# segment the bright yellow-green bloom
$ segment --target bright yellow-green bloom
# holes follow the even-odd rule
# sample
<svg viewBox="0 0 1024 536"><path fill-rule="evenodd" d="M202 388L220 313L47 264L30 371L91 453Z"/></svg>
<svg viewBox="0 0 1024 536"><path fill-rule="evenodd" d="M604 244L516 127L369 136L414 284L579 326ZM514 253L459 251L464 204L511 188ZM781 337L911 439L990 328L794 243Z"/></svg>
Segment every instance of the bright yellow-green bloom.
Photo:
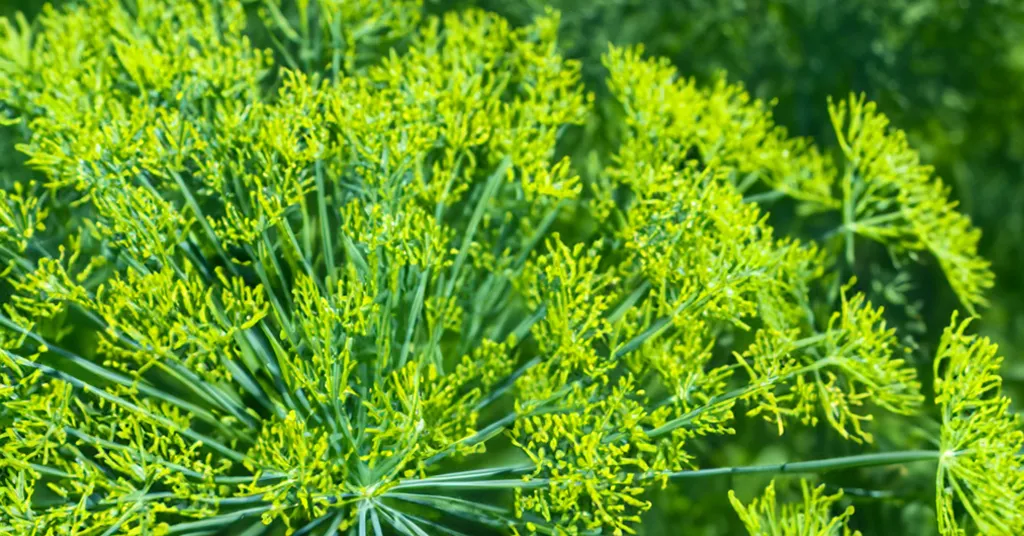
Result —
<svg viewBox="0 0 1024 536"><path fill-rule="evenodd" d="M1024 454L1024 436L1018 416L1010 411L1010 399L1000 393L1002 381L998 371L1003 358L997 356L997 347L987 339L965 333L969 321L958 322L955 316L944 332L935 362L935 400L942 410L941 457L936 478L939 531L945 535L971 534L960 525L955 505L961 504L969 516L975 530L984 534L1017 534L1024 530Z"/></svg>
<svg viewBox="0 0 1024 536"><path fill-rule="evenodd" d="M903 139L872 106L857 97L831 107L842 149L835 156L774 126L768 106L725 82L702 89L636 48L611 48L605 58L610 95L583 87L580 62L562 57L553 11L520 28L479 9L428 17L417 0L370 1L92 0L0 23L0 109L26 165L0 177L0 535L281 533L633 535L655 505L650 490L721 474L829 469L938 460L939 528L953 534L961 508L983 532L1013 534L1023 521L1001 507L1021 509L1020 432L999 395L994 349L955 326L947 331L936 362L941 451L883 451L775 466L719 467L718 446L767 438L782 444L810 426L854 449L875 449L876 421L915 423L933 418L920 393L916 349L905 342L904 318L887 313L864 280L863 236L882 243L897 261L930 251L969 313L978 315L992 276L976 252L978 233ZM841 497L803 483L804 504L776 507L773 487L749 508L731 500L751 534L854 534L852 511L830 512ZM571 141L602 113L617 117L614 149L578 162Z"/></svg>
<svg viewBox="0 0 1024 536"><path fill-rule="evenodd" d="M756 498L748 505L743 505L736 497L734 493L730 492L730 500L751 536L785 536L789 535L828 536L860 536L861 532L849 529L848 522L855 509L851 506L847 508L839 515L834 517L830 516L830 507L842 497L842 492L832 495L824 495L824 485L812 489L806 481L801 480L803 503L784 504L780 509L776 501L775 481L769 484L762 497Z"/></svg>

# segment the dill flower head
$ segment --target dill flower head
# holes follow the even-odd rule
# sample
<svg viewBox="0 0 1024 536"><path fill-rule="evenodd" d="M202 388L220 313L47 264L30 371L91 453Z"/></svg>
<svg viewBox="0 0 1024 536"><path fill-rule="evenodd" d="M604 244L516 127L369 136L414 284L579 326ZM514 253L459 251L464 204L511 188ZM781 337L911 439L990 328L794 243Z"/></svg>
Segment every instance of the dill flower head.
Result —
<svg viewBox="0 0 1024 536"><path fill-rule="evenodd" d="M965 529L957 519L955 504L960 503L970 519L971 526L983 534L1014 534L1024 531L1024 489L1024 437L1018 416L1009 411L1010 399L1000 394L1002 380L998 373L1002 358L997 356L997 347L987 339L965 333L969 321L958 322L954 315L951 325L944 331L935 363L936 402L942 410L941 457L936 478L939 529L942 534L966 534Z"/></svg>
<svg viewBox="0 0 1024 536"><path fill-rule="evenodd" d="M652 508L651 488L727 473L781 472L938 460L939 528L949 531L961 506L988 532L1020 527L1021 516L992 508L1017 480L982 480L984 471L1019 472L1017 427L986 399L997 362L959 331L948 331L936 363L951 362L939 386L943 451L885 452L775 466L719 467L707 447L747 433L781 442L786 431L810 426L862 446L874 443L873 420L927 418L914 363L885 313L857 282L867 245L879 244L900 259L937 263L968 312L979 310L992 276L976 252L978 233L885 119L859 97L831 107L841 148L839 160L773 125L769 107L728 83L701 89L637 48L611 48L605 58L610 96L601 102L581 84L581 63L561 56L553 11L520 28L478 9L422 18L419 2L268 1L254 7L235 0L95 0L0 23L0 111L25 165L0 177L0 257L4 274L0 327L0 534L428 534L635 534ZM853 509L831 515L841 498L804 482L803 505L776 507L774 487L749 507L729 496L752 535L796 519L813 534L852 534ZM614 109L619 144L608 155L593 149L585 166L571 143L596 125L597 107ZM837 226L822 238L769 216L790 206L798 223L818 217ZM964 365L975 352L991 364L982 373Z"/></svg>
<svg viewBox="0 0 1024 536"><path fill-rule="evenodd" d="M847 507L840 515L833 517L830 512L834 503L841 499L842 492L831 495L824 494L824 485L813 488L804 480L800 480L803 502L783 505L781 509L777 503L774 480L769 484L762 497L755 498L749 505L745 505L737 499L734 493L730 492L730 500L751 536L798 535L831 536L861 536L861 532L850 529L848 525L850 516L855 512L853 506Z"/></svg>

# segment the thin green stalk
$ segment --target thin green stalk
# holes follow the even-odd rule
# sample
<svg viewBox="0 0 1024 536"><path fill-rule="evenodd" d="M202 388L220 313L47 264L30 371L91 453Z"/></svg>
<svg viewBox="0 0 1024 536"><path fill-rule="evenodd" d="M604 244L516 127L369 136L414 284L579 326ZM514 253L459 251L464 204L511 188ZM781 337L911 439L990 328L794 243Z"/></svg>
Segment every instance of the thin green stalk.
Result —
<svg viewBox="0 0 1024 536"><path fill-rule="evenodd" d="M429 507L459 517L495 527L505 526L514 520L514 514L507 509L478 502L442 495L403 493L396 493L388 491L384 497Z"/></svg>
<svg viewBox="0 0 1024 536"><path fill-rule="evenodd" d="M452 454L455 453L459 446L471 446L487 441L501 433L505 427L515 421L518 415L513 412L482 429L473 435L456 442L450 445L444 450L427 459L424 463L428 466L434 464Z"/></svg>
<svg viewBox="0 0 1024 536"><path fill-rule="evenodd" d="M333 13L330 26L332 46L331 44L332 51L331 68L333 82L337 83L339 81L341 72L341 49L343 40L341 34L341 13Z"/></svg>
<svg viewBox="0 0 1024 536"><path fill-rule="evenodd" d="M550 481L546 478L536 478L527 480L517 479L477 480L453 481L427 482L412 481L400 483L392 488L392 490L426 488L470 489L527 489L547 486Z"/></svg>
<svg viewBox="0 0 1024 536"><path fill-rule="evenodd" d="M378 513L376 507L370 510L371 516L371 521L374 531L374 536L384 536L381 524Z"/></svg>
<svg viewBox="0 0 1024 536"><path fill-rule="evenodd" d="M284 230L284 234L288 237L288 242L295 252L296 256L301 263L305 271L312 281L317 284L319 290L323 293L327 293L327 289L324 282L317 275L310 261L299 242L297 237L286 220L279 223L278 227ZM305 211L302 211L302 212L305 217ZM304 223L304 230L306 226Z"/></svg>
<svg viewBox="0 0 1024 536"><path fill-rule="evenodd" d="M359 503L358 510L358 536L367 536L367 532L366 530L368 509L371 507L368 501L364 500Z"/></svg>
<svg viewBox="0 0 1024 536"><path fill-rule="evenodd" d="M229 397L230 396L215 386L208 383L191 371L171 363L158 362L156 366L164 373L173 378L179 383L187 387L190 391L203 398L207 403L224 408L228 412L246 426L252 428L257 426L256 421L242 409L242 407ZM225 431L242 438L245 436L234 430L224 427Z"/></svg>
<svg viewBox="0 0 1024 536"><path fill-rule="evenodd" d="M233 275L238 275L237 269L223 248L216 234L192 193L181 176L174 169L167 169L168 173L178 186L185 200L187 205L192 211L211 244L221 258L224 264Z"/></svg>
<svg viewBox="0 0 1024 536"><path fill-rule="evenodd" d="M503 528L515 525L521 525L532 522L534 526L533 532L540 534L555 534L555 531L547 526L547 522L542 518L523 512L521 517L516 517L515 513L501 507L448 496L416 493L394 493L389 491L383 497L427 507L452 516L497 528ZM584 535L591 536L593 532L583 532Z"/></svg>
<svg viewBox="0 0 1024 536"><path fill-rule="evenodd" d="M4 246L0 246L0 252L9 257L22 269L27 272L33 271L33 266L31 262L19 254L12 251Z"/></svg>
<svg viewBox="0 0 1024 536"><path fill-rule="evenodd" d="M416 536L428 536L428 534L420 528L412 518L415 517L410 514L400 512L383 504L378 503L386 517L390 514L390 520L393 526L404 534ZM460 534L449 529L449 533Z"/></svg>
<svg viewBox="0 0 1024 536"><path fill-rule="evenodd" d="M417 479L410 479L402 480L399 485L415 482L419 483L430 482L437 482L466 480L470 480L478 478L494 476L507 473L516 473L527 472L535 467L531 464L490 468L439 474L434 476Z"/></svg>
<svg viewBox="0 0 1024 536"><path fill-rule="evenodd" d="M635 475L644 479L657 478L683 479L690 478L701 478L725 475L764 474L821 473L850 468L902 464L923 461L937 461L943 453L936 450L911 450L903 451L874 453L806 461L750 466L739 466L672 472L649 472ZM443 480L439 481L428 479L401 482L390 490L425 488L448 489L530 489L550 485L550 478L524 478L518 479L473 480Z"/></svg>
<svg viewBox="0 0 1024 536"><path fill-rule="evenodd" d="M657 319L643 332L637 335L614 352L614 358L617 359L635 350L641 346L649 339L658 335L668 328L675 317L698 301L697 296L700 292L696 292L676 307L670 315ZM707 297L701 300L706 301Z"/></svg>
<svg viewBox="0 0 1024 536"><path fill-rule="evenodd" d="M545 317L547 313L547 308L546 304L541 304L534 313L521 321L510 333L514 337L516 341L523 341L530 333L531 327Z"/></svg>
<svg viewBox="0 0 1024 536"><path fill-rule="evenodd" d="M277 320L290 342L295 343L291 316L286 312L292 310L284 308L277 294L273 290L273 286L265 269L262 262L254 262L253 267L256 274L264 288L269 299ZM260 259L250 246L245 246L246 252L254 259ZM275 258L272 254L270 258Z"/></svg>
<svg viewBox="0 0 1024 536"><path fill-rule="evenodd" d="M772 190L763 192L744 197L743 200L746 203L761 203L775 201L786 197L786 193L778 190Z"/></svg>
<svg viewBox="0 0 1024 536"><path fill-rule="evenodd" d="M99 536L112 536L120 530L124 523L128 521L131 517L144 503L141 501L136 503L119 517L116 522L112 525L104 532Z"/></svg>
<svg viewBox="0 0 1024 536"><path fill-rule="evenodd" d="M229 525L237 522L250 516L261 514L274 507L274 505L264 505L226 514L222 514L197 521L172 525L165 534L180 534L205 529L214 529L223 528Z"/></svg>
<svg viewBox="0 0 1024 536"><path fill-rule="evenodd" d="M412 345L412 341L419 318L421 315L425 299L425 293L427 285L429 281L430 270L424 266L419 282L415 291L413 303L408 318L408 324L404 341L401 351L398 366L400 368L406 364Z"/></svg>
<svg viewBox="0 0 1024 536"><path fill-rule="evenodd" d="M87 509L91 510L133 502L145 501L170 498L175 496L173 492L154 492L150 493L136 494L135 493L123 496L113 500L107 499L87 505ZM79 501L64 501L54 504L45 504L46 508L75 508Z"/></svg>
<svg viewBox="0 0 1024 536"><path fill-rule="evenodd" d="M847 231L855 231L860 228L876 226L879 224L886 223L897 220L905 216L899 212L893 212L853 221L850 225L853 227L849 229L845 223L841 227L842 230Z"/></svg>
<svg viewBox="0 0 1024 536"><path fill-rule="evenodd" d="M406 512L400 512L381 503L375 501L375 504L379 506L382 510L387 510L400 518L406 524L406 528L410 530L416 536L429 536L429 534L422 530L419 525L421 524L430 527L443 534L447 534L451 536L469 536L459 531L419 516Z"/></svg>
<svg viewBox="0 0 1024 536"><path fill-rule="evenodd" d="M445 298L450 297L454 291L460 270L468 255L470 245L483 218L488 201L495 195L502 180L511 166L511 159L506 156L488 179L485 185L462 238L459 250L453 263L451 270L452 275L445 290Z"/></svg>
<svg viewBox="0 0 1024 536"><path fill-rule="evenodd" d="M27 463L25 466L43 475L59 478L68 478L66 479L74 478L74 475L55 468L50 467L34 463ZM10 461L11 466L16 467L20 466L17 461Z"/></svg>
<svg viewBox="0 0 1024 536"><path fill-rule="evenodd" d="M560 211L564 204L564 201L559 201L556 205L547 212L537 227L524 244L522 249L517 256L513 264L513 268L520 268L526 261L531 253L557 218Z"/></svg>
<svg viewBox="0 0 1024 536"><path fill-rule="evenodd" d="M260 235L261 240L256 247L261 248L256 251L257 254L262 250L266 254L261 256L252 254L251 246L244 246L251 257L260 262L253 262L254 267L263 267L264 264L268 264L272 268L279 283L279 287L284 297L284 302L287 306L289 311L294 311L294 304L292 300L292 296L289 291L291 282L286 279L285 273L279 260L279 255L275 252L275 248L273 243L268 235L268 231L264 230ZM265 286L267 293L272 295L275 294L272 286Z"/></svg>
<svg viewBox="0 0 1024 536"><path fill-rule="evenodd" d="M327 283L329 287L332 279L335 276L336 271L332 237L330 231L330 222L327 209L326 192L326 186L323 175L323 164L322 160L318 159L314 164L315 185L317 198L318 214L320 222L320 231L323 250L323 254L327 271Z"/></svg>
<svg viewBox="0 0 1024 536"><path fill-rule="evenodd" d="M842 210L842 216L843 220L842 227L844 230L845 252L847 263L852 266L854 263L855 250L854 252L854 237L855 221L853 200L852 183L853 179L852 172L848 171L843 177L842 186L843 195Z"/></svg>
<svg viewBox="0 0 1024 536"><path fill-rule="evenodd" d="M781 381L834 364L835 360L831 358L826 358L791 372L786 375L775 378L768 384L759 384L745 386L712 398L708 403L647 432L647 436L653 438L659 437L691 422L695 418L721 404L735 400Z"/></svg>
<svg viewBox="0 0 1024 536"><path fill-rule="evenodd" d="M607 318L609 323L614 324L618 322L625 314L628 310L632 308L651 287L650 281L645 280L610 313Z"/></svg>
<svg viewBox="0 0 1024 536"><path fill-rule="evenodd" d="M503 395L514 386L517 379L542 361L541 357L536 356L526 362L510 375L501 385L494 389L485 397L478 402L474 407L474 411L479 411L492 403Z"/></svg>
<svg viewBox="0 0 1024 536"><path fill-rule="evenodd" d="M316 528L325 523L330 519L334 517L330 515L323 515L312 520L298 529L292 536L306 536L312 533ZM326 532L322 534L336 534L336 532Z"/></svg>
<svg viewBox="0 0 1024 536"><path fill-rule="evenodd" d="M700 478L725 475L763 474L825 473L831 471L861 467L903 464L924 461L936 461L942 456L942 452L931 450L910 450L908 451L885 452L788 463L748 466L727 467L663 473L649 473L644 476L653 477L663 476L673 479Z"/></svg>

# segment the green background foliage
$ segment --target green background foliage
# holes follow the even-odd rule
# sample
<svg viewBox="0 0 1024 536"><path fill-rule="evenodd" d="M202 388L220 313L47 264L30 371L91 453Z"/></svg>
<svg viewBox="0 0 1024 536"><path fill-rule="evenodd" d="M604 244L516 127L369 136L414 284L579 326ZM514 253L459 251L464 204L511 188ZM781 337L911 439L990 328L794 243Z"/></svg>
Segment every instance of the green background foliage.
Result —
<svg viewBox="0 0 1024 536"><path fill-rule="evenodd" d="M827 107L828 96L842 101L849 93L863 93L909 137L911 145L954 189L953 197L983 231L979 254L991 261L997 279L977 328L1000 344L1007 387L1018 401L1024 394L1024 215L1024 38L1024 3L1016 1L904 0L554 0L548 2L491 0L427 0L423 10L431 15L478 6L506 17L515 26L525 26L550 7L562 12L559 44L565 56L582 60L584 82L597 96L597 114L584 125L570 129L560 143L559 152L570 155L587 183L609 164L623 137L622 111L609 97L602 57L610 44L644 44L647 55L667 57L683 76L693 76L701 86L722 79L743 83L753 96L774 103L774 119L792 134L812 137L826 152L839 150ZM937 535L932 489L918 484L929 479L929 468L912 465L869 471L851 469L830 473L821 480L830 494L843 482L843 503L857 507L849 525L867 534ZM913 267L914 278L904 280L892 266L884 248L858 250L863 289L902 321L904 342L930 356L939 345L941 328L959 303L938 267ZM765 489L772 477L753 475L681 483L653 493L654 506L639 527L643 534L738 534L741 522L722 499L732 488L745 503ZM702 439L694 448L716 466L754 465L855 454L859 447L824 428L787 430L786 446L772 443L772 426L754 420L735 423L739 437L764 437L765 441L739 444L727 436ZM873 427L880 450L899 450L915 442L904 421L881 416ZM21 157L14 150L15 128L0 130L0 174L24 171ZM815 235L796 216L796 207L783 204L771 214L774 228L794 235ZM0 3L0 16L22 11L31 19L41 8L36 0L14 0ZM589 234L600 222L589 221L556 229L569 241ZM780 497L800 497L796 478L776 483ZM273 47L271 32L252 32L256 45ZM382 42L378 51L352 62L371 62L391 44ZM922 392L932 393L927 373ZM905 478L918 470L924 478Z"/></svg>

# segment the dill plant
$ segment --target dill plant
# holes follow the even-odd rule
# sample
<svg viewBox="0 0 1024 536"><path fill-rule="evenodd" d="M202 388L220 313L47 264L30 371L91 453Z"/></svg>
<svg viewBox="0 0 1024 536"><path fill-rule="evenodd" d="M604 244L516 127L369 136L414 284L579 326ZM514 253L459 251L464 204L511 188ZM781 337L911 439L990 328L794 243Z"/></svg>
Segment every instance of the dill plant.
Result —
<svg viewBox="0 0 1024 536"><path fill-rule="evenodd" d="M620 140L611 158L578 162L559 143L593 116L595 98L580 83L581 63L560 56L554 12L518 29L482 10L421 18L418 2L267 1L252 7L233 1L95 0L0 23L0 103L25 165L7 170L0 199L0 245L5 271L0 338L0 534L53 534L633 534L653 507L649 491L727 475L800 473L802 502L779 504L774 483L752 502L725 496L750 534L855 534L856 511L810 477L839 469L925 463L934 477L936 525L941 534L1020 534L1024 528L1024 491L1019 424L1000 390L998 350L954 314L926 371L933 393L922 389L915 353L855 278L864 248L884 248L901 268L924 263L939 268L969 317L981 315L993 277L977 252L978 232L949 197L948 190L872 104L857 96L828 104L840 151L827 153L773 125L769 107L728 83L699 87L638 48L610 48L603 58ZM726 442L744 421L764 422L781 443L792 428L817 428L853 444L859 453L769 465L711 466L702 443ZM876 447L875 420L934 424L911 450ZM788 205L809 230L827 222L825 233L776 233L768 217Z"/></svg>

